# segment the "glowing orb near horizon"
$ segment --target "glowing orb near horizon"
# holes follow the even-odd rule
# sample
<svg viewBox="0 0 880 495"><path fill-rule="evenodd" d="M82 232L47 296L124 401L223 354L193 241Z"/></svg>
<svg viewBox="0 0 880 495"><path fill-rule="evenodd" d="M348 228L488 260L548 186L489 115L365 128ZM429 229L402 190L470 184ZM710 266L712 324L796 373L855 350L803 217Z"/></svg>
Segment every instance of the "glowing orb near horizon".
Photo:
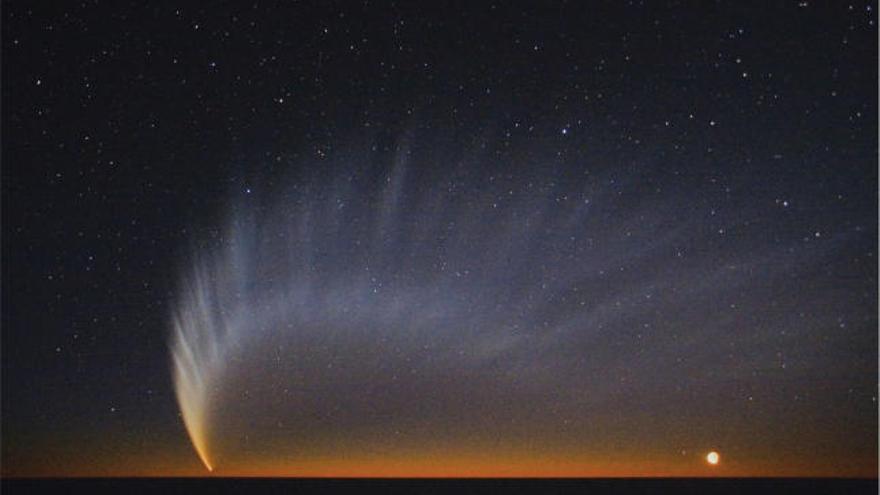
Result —
<svg viewBox="0 0 880 495"><path fill-rule="evenodd" d="M709 453L708 453L706 457L706 461L711 465L714 466L719 464L720 460L720 454L717 452L713 451Z"/></svg>

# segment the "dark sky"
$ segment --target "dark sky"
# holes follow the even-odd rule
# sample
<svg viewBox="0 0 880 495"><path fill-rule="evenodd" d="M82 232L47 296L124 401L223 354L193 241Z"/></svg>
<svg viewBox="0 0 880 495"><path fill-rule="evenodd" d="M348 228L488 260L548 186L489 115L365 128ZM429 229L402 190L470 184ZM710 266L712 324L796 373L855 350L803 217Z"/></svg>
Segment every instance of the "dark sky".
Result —
<svg viewBox="0 0 880 495"><path fill-rule="evenodd" d="M2 469L3 475L206 475L192 441L219 475L877 475L877 169L877 7L875 2L486 2L325 2L285 3L9 2L2 9ZM704 461L710 450L722 454L717 467Z"/></svg>

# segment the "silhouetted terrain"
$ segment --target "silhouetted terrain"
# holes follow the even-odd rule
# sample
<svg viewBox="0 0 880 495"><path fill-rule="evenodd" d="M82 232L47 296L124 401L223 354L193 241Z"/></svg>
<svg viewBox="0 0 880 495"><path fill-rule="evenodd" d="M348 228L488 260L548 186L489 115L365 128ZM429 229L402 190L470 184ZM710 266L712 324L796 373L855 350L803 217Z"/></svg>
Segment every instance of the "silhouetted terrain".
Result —
<svg viewBox="0 0 880 495"><path fill-rule="evenodd" d="M233 493L336 493L431 494L438 493L475 494L524 493L557 494L639 494L656 493L731 494L876 494L878 487L877 479L781 478L699 478L561 479L354 479L180 478L128 478L94 479L2 479L2 492L6 494L27 493L123 493L130 495L141 493L158 493L162 494Z"/></svg>

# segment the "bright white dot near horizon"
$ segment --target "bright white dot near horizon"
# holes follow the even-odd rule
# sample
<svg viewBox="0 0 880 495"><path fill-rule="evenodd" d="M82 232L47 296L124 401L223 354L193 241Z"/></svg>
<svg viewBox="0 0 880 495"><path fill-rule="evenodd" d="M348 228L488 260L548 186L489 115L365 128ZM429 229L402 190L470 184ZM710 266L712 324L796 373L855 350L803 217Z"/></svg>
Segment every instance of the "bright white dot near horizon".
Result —
<svg viewBox="0 0 880 495"><path fill-rule="evenodd" d="M708 453L706 457L707 462L711 465L715 466L715 465L719 464L720 460L720 456L718 452L713 451L709 453Z"/></svg>

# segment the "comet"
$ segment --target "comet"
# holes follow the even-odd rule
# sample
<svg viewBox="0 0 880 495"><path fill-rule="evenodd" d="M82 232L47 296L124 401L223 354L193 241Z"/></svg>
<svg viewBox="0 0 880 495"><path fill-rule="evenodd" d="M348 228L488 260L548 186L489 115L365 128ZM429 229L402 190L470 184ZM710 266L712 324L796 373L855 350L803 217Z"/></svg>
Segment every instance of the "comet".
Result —
<svg viewBox="0 0 880 495"><path fill-rule="evenodd" d="M421 452L429 439L441 438L451 450L487 445L501 453L530 448L528 427L547 423L547 403L561 426L539 436L550 445L572 444L571 437L594 441L605 433L589 420L591 412L628 395L615 392L622 382L640 384L647 400L666 400L657 373L667 365L663 355L646 361L638 346L624 344L658 337L648 319L668 315L670 328L689 328L673 321L698 299L721 300L730 274L722 263L717 273L700 263L672 265L681 246L695 242L693 220L666 221L667 214L692 200L685 195L647 195L645 201L620 203L621 190L655 191L648 178L612 170L608 175L588 174L570 165L498 168L405 139L386 155L353 152L297 169L300 174L264 187L251 179L231 192L221 221L193 227L192 248L182 259L177 292L169 313L171 374L182 421L197 456L209 472L253 458L304 459L310 455L331 459L380 446L385 453ZM553 162L537 153L522 153L537 164ZM634 377L632 361L649 363Z"/></svg>

